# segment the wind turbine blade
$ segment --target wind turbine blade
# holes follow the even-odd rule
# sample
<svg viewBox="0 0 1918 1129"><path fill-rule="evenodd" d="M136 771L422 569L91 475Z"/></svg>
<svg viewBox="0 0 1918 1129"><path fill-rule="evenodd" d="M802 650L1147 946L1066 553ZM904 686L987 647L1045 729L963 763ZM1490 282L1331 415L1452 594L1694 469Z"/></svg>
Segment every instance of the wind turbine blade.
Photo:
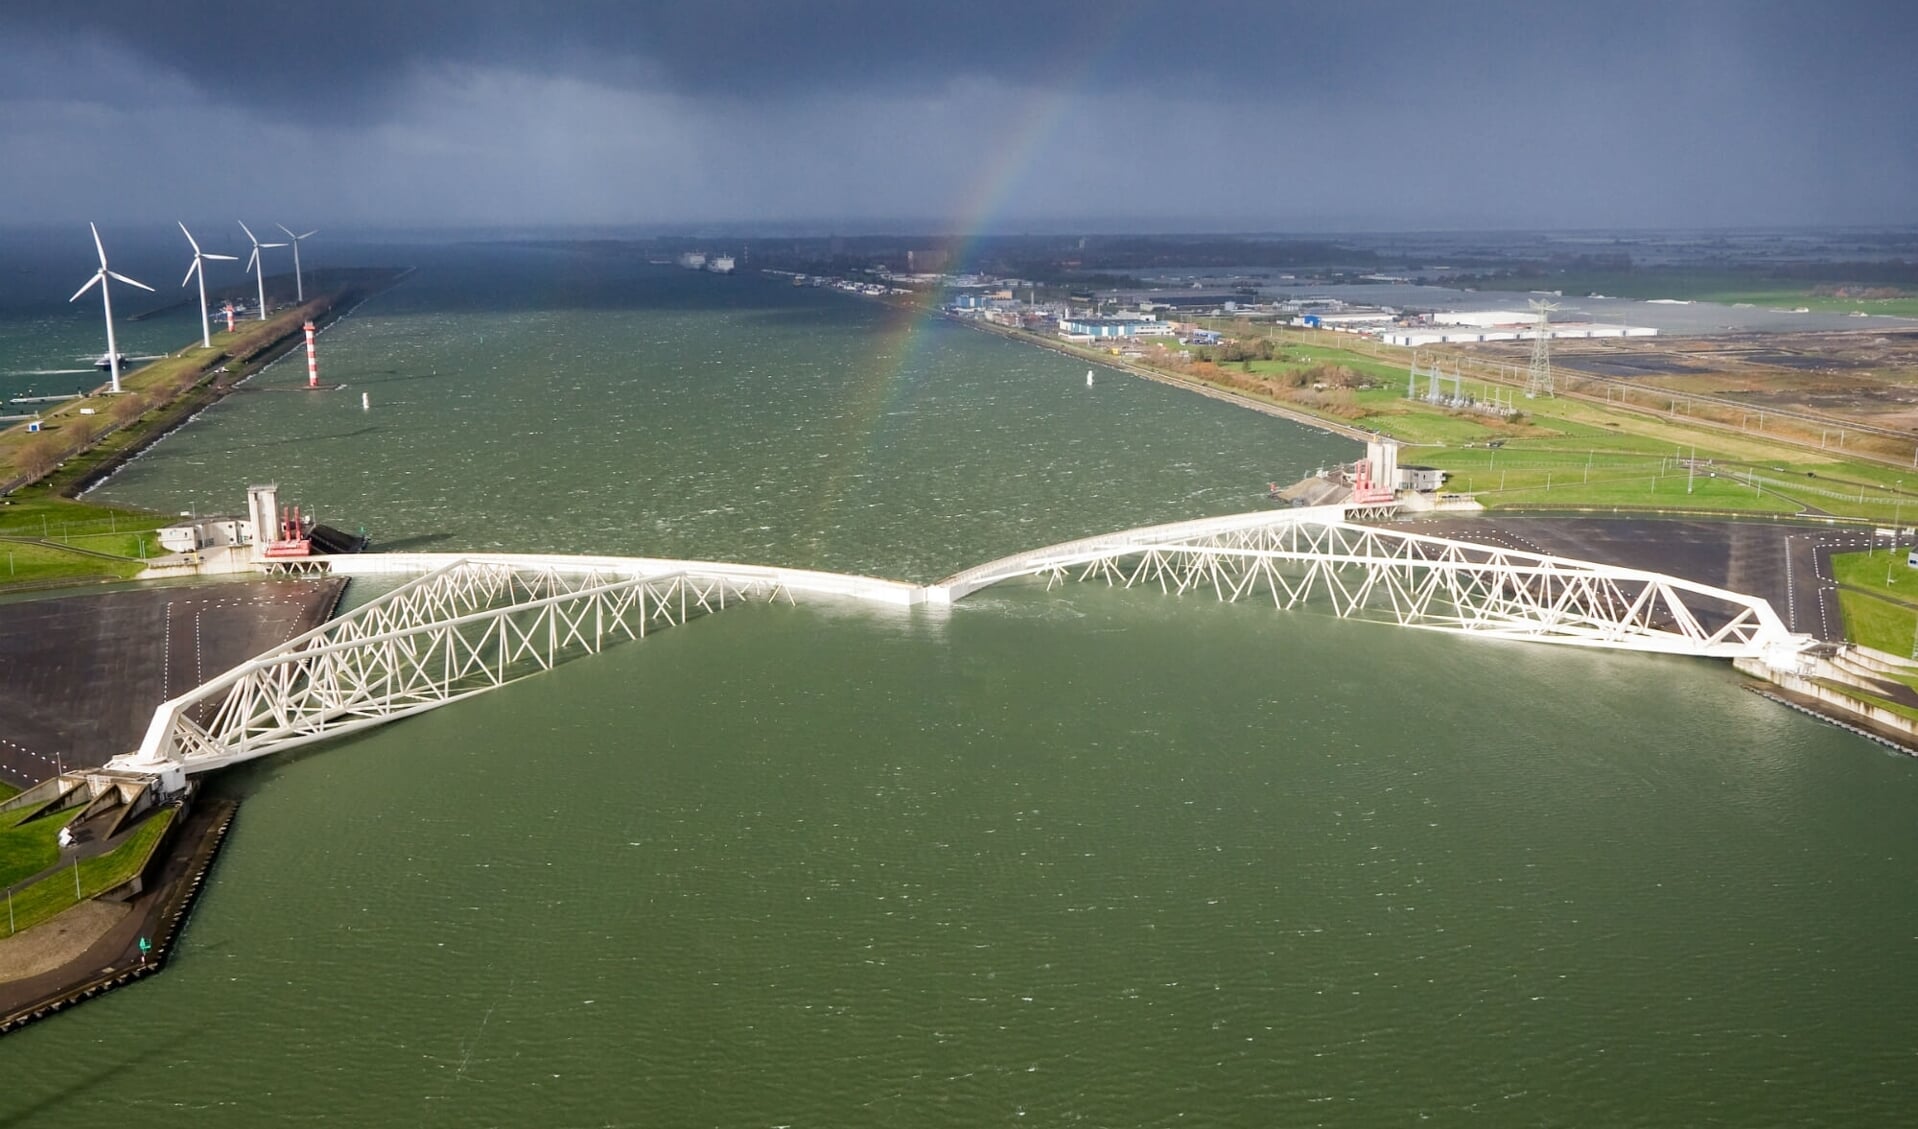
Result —
<svg viewBox="0 0 1918 1129"><path fill-rule="evenodd" d="M303 239L317 234L317 229L295 236L296 239Z"/></svg>
<svg viewBox="0 0 1918 1129"><path fill-rule="evenodd" d="M259 259L259 246L256 244L252 253L247 261L245 271L253 271Z"/></svg>
<svg viewBox="0 0 1918 1129"><path fill-rule="evenodd" d="M103 272L96 272L69 300L70 302L76 300L83 295L102 279Z"/></svg>
<svg viewBox="0 0 1918 1129"><path fill-rule="evenodd" d="M176 221L195 252L196 256L200 253L200 248L182 221Z"/></svg>
<svg viewBox="0 0 1918 1129"><path fill-rule="evenodd" d="M90 221L89 225L95 243L99 258L101 267L104 271L107 265L107 261L102 243L95 224Z"/></svg>
<svg viewBox="0 0 1918 1129"><path fill-rule="evenodd" d="M290 237L297 238L293 232L283 224L276 224L274 225L284 232Z"/></svg>
<svg viewBox="0 0 1918 1129"><path fill-rule="evenodd" d="M201 270L201 262L197 254L190 264L182 283L182 287L186 286L192 279L196 271Z"/></svg>
<svg viewBox="0 0 1918 1129"><path fill-rule="evenodd" d="M289 245L285 243L262 243L257 245L261 248L282 248Z"/></svg>
<svg viewBox="0 0 1918 1129"><path fill-rule="evenodd" d="M199 257L203 259L230 261L238 261L236 256L210 253L203 253Z"/></svg>
<svg viewBox="0 0 1918 1129"><path fill-rule="evenodd" d="M257 246L259 241L243 221L237 221L252 242Z"/></svg>
<svg viewBox="0 0 1918 1129"><path fill-rule="evenodd" d="M111 278L150 291L154 291L153 287L115 272L107 271Z"/></svg>

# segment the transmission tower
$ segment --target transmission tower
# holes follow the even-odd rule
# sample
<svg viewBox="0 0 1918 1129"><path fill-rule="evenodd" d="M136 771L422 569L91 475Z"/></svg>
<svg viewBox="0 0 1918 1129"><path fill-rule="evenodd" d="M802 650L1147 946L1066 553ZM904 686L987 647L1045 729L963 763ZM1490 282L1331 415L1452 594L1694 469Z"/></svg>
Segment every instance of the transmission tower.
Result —
<svg viewBox="0 0 1918 1129"><path fill-rule="evenodd" d="M1554 393L1553 378L1550 364L1549 331L1549 313L1560 308L1559 304L1532 299L1529 304L1537 319L1534 344L1531 358L1529 375L1525 393L1528 398L1535 398L1539 396L1552 397Z"/></svg>

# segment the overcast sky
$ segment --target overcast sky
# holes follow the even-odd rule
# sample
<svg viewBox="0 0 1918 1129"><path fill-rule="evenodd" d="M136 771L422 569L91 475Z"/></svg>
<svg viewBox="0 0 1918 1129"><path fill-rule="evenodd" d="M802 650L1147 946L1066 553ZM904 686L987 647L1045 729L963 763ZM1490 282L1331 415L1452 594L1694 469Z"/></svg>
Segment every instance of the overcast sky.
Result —
<svg viewBox="0 0 1918 1129"><path fill-rule="evenodd" d="M1080 226L1271 230L1918 223L1918 4L1817 2L1421 3L1002 0L678 0L539 4L478 0L335 0L329 3L81 2L0 6L0 224L276 215L306 225L811 223L1002 231Z"/></svg>

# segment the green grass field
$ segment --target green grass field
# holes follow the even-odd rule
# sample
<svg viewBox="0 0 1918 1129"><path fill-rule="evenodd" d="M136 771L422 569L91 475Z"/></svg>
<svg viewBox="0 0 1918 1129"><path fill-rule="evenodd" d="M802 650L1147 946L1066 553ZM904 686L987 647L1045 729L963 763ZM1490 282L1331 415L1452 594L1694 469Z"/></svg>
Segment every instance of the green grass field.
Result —
<svg viewBox="0 0 1918 1129"><path fill-rule="evenodd" d="M1881 524L1918 522L1918 471L1872 463L1834 461L1827 452L1786 445L1763 437L1704 430L1685 420L1651 416L1569 397L1514 401L1521 414L1515 421L1464 412L1405 398L1407 368L1322 341L1327 335L1218 321L1207 323L1231 335L1271 334L1282 359L1250 362L1253 374L1270 376L1307 364L1336 363L1366 374L1374 386L1354 391L1351 401L1363 414L1338 416L1338 422L1374 430L1407 443L1400 463L1438 466L1452 474L1446 489L1474 494L1489 508L1545 508L1798 514L1841 517ZM1481 399L1491 399L1492 386L1467 378L1462 390ZM1687 488L1682 459L1704 463ZM1227 374L1244 366L1229 361L1220 366ZM1291 408L1318 415L1308 406L1291 402Z"/></svg>
<svg viewBox="0 0 1918 1129"><path fill-rule="evenodd" d="M172 519L166 515L117 507L100 506L52 495L42 491L26 490L0 501L0 535L66 540L94 547L88 539L127 533L149 532L169 523Z"/></svg>
<svg viewBox="0 0 1918 1129"><path fill-rule="evenodd" d="M11 585L37 585L52 581L70 579L76 581L130 579L138 575L146 566L138 559L112 560L41 545L0 540L0 587Z"/></svg>
<svg viewBox="0 0 1918 1129"><path fill-rule="evenodd" d="M122 508L93 505L61 497L43 484L20 489L0 502L0 590L10 585L35 586L65 579L78 582L134 578L144 569L143 558L162 553L154 531L173 520L165 515ZM108 560L92 554L108 554L121 559Z"/></svg>
<svg viewBox="0 0 1918 1129"><path fill-rule="evenodd" d="M12 897L14 932L19 932L45 921L89 898L124 883L144 867L174 817L175 809L169 806L149 816L124 843L108 854L82 861L78 864L80 896L76 899L74 876L70 870L64 870L26 888Z"/></svg>
<svg viewBox="0 0 1918 1129"><path fill-rule="evenodd" d="M68 811L35 820L23 826L10 826L0 829L0 887L9 886L59 862L57 838L60 829L79 813L81 808L77 806Z"/></svg>
<svg viewBox="0 0 1918 1129"><path fill-rule="evenodd" d="M1909 539L1888 549L1882 548L1867 552L1835 554L1831 557L1833 576L1841 585L1867 590L1885 599L1918 605L1918 571L1906 565Z"/></svg>
<svg viewBox="0 0 1918 1129"><path fill-rule="evenodd" d="M1850 641L1893 654L1908 655L1913 651L1914 634L1918 632L1918 608L1886 601L1864 593L1840 588L1838 595L1847 637Z"/></svg>

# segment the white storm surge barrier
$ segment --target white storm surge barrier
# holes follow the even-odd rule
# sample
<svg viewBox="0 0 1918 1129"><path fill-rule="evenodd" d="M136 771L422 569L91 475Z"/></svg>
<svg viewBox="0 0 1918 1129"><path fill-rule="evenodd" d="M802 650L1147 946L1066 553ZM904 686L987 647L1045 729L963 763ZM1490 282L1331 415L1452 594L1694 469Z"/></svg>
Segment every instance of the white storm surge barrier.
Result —
<svg viewBox="0 0 1918 1129"><path fill-rule="evenodd" d="M438 567L361 607L236 668L159 707L139 750L114 762L116 767L149 771L172 766L196 773L364 729L489 690L584 654L747 601L788 598L788 576L804 587L803 574L769 569L658 568L662 563L559 558L429 560L374 557L362 562L416 572L423 563Z"/></svg>
<svg viewBox="0 0 1918 1129"><path fill-rule="evenodd" d="M1223 600L1270 597L1280 609L1321 603L1339 616L1375 619L1407 626L1534 641L1721 658L1771 657L1801 649L1806 640L1793 635L1766 600L1655 573L1458 541L1347 521L1334 509L1301 510L1264 520L1222 519L1090 539L1017 555L954 576L940 585L950 599L1020 576L1046 576L1049 582L1102 580L1118 586L1156 585L1166 593L1210 592Z"/></svg>
<svg viewBox="0 0 1918 1129"><path fill-rule="evenodd" d="M111 762L120 770L201 772L349 733L469 697L619 642L744 602L819 596L901 606L950 604L988 585L1028 577L1157 587L1164 593L1211 593L1220 600L1270 599L1281 609L1323 604L1336 615L1491 637L1726 659L1755 658L1785 669L1811 640L1791 633L1766 600L1669 576L1349 522L1340 506L1246 514L1131 530L1023 553L971 569L928 587L858 576L769 567L642 558L488 555L372 554L313 559L289 567L344 575L421 574L384 596L160 705L139 750Z"/></svg>

